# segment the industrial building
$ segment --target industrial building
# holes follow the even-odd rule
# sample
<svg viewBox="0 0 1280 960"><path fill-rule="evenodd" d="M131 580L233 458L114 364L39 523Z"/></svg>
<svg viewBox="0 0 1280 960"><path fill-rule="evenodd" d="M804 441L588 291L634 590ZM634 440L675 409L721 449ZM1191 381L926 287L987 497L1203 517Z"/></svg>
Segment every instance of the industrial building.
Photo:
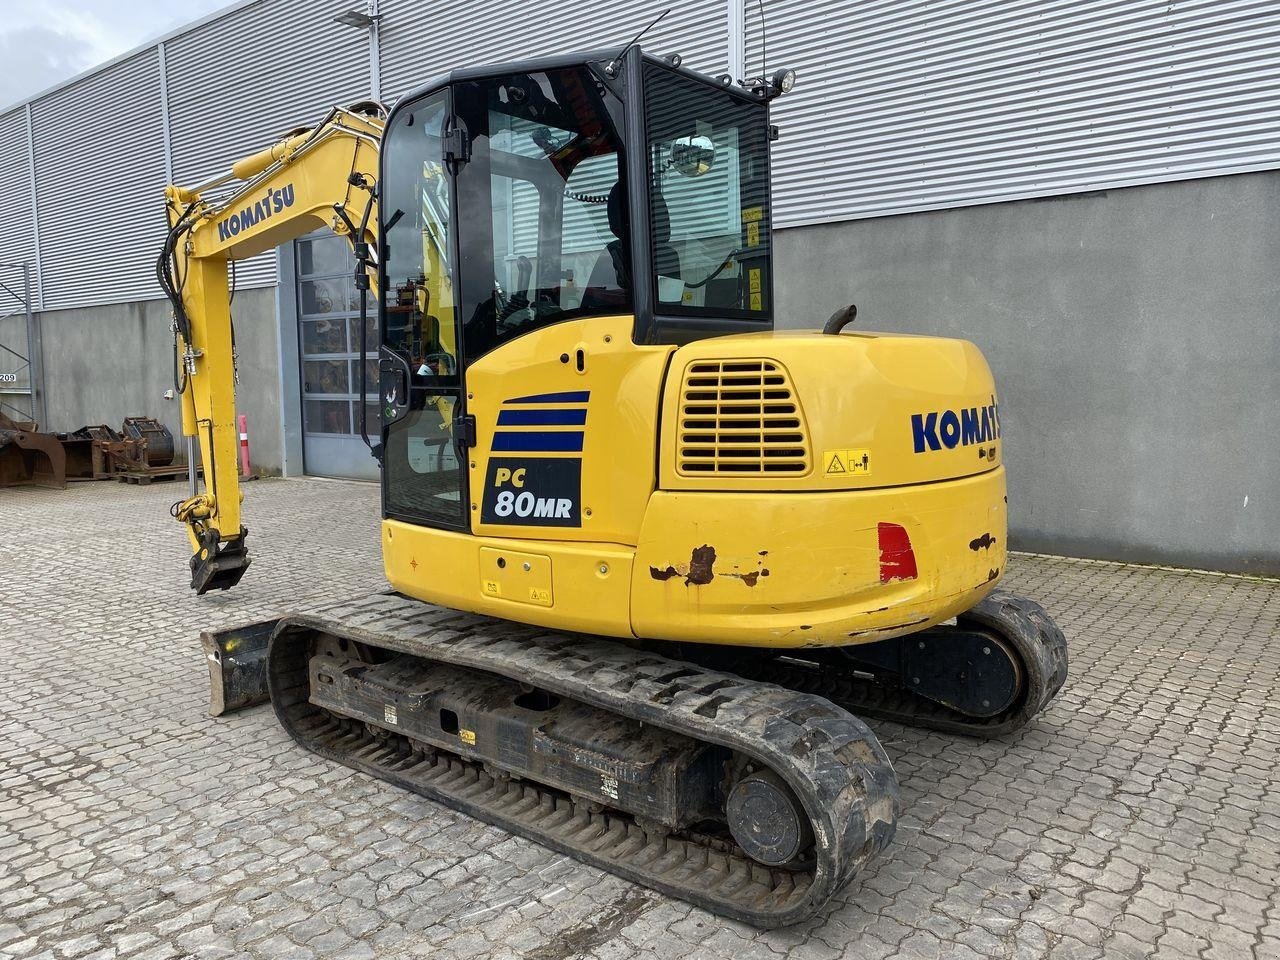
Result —
<svg viewBox="0 0 1280 960"><path fill-rule="evenodd" d="M695 69L742 78L794 67L800 81L773 109L782 136L774 146L776 313L779 327L818 327L834 310L855 301L861 328L966 337L981 346L996 374L1009 473L1012 545L1045 552L1280 574L1280 450L1267 429L1280 415L1280 91L1280 8L1268 0L1151 3L1129 0L792 1L690 0L671 9L641 43L656 53L678 53ZM204 181L335 104L394 99L453 66L627 43L669 5L647 0L592 15L589 4L539 0L518 10L489 0L429 11L410 0L385 0L349 11L340 0L245 0L0 112L0 375L0 410L31 414L57 432L147 414L180 431L179 405L164 396L172 382L170 315L153 273L164 225L163 185ZM365 404L355 391L359 335L350 260L342 242L319 233L235 268L240 410L248 416L254 466L267 474L375 477L378 469L358 435Z"/></svg>

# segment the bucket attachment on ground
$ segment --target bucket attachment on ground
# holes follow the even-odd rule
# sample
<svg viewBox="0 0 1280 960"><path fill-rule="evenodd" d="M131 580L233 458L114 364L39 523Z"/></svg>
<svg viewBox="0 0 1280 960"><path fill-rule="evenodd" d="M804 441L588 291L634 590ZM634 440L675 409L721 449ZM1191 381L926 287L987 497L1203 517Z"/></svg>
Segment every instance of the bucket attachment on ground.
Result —
<svg viewBox="0 0 1280 960"><path fill-rule="evenodd" d="M66 487L66 459L62 445L54 435L37 432L35 423L14 421L0 412L0 487L30 484L61 489Z"/></svg>
<svg viewBox="0 0 1280 960"><path fill-rule="evenodd" d="M279 620L271 619L219 630L201 631L201 643L205 653L210 675L210 694L209 715L214 717L269 701L266 671L267 644Z"/></svg>

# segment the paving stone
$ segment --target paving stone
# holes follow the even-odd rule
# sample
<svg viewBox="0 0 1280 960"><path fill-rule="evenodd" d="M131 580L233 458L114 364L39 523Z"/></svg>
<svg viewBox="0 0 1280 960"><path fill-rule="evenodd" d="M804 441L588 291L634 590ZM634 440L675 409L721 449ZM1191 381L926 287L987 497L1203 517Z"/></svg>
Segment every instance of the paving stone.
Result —
<svg viewBox="0 0 1280 960"><path fill-rule="evenodd" d="M10 666L0 704L0 956L51 960L432 957L548 960L565 952L600 960L748 960L916 957L1280 959L1280 583L1260 579L1022 555L1011 557L1008 585L1044 603L1066 631L1073 652L1069 685L1035 724L1002 741L982 742L872 721L900 775L904 807L897 843L838 896L822 917L788 931L759 932L652 893L621 931L596 926L632 888L622 881L298 750L264 707L219 720L206 717L206 672L198 644L199 630L272 616L317 600L385 588L378 551L378 491L371 485L301 479L245 485L254 566L234 592L195 598L186 587L186 539L166 511L177 487L85 483L63 491L15 489L0 493L0 654Z"/></svg>

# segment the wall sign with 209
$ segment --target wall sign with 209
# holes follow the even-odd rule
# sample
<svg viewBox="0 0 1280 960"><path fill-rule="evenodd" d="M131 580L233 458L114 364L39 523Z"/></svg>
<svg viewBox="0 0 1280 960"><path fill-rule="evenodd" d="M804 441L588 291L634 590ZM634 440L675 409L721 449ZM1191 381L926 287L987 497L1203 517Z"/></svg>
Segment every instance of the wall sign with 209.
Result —
<svg viewBox="0 0 1280 960"><path fill-rule="evenodd" d="M17 383L17 373L0 373L0 383Z"/></svg>

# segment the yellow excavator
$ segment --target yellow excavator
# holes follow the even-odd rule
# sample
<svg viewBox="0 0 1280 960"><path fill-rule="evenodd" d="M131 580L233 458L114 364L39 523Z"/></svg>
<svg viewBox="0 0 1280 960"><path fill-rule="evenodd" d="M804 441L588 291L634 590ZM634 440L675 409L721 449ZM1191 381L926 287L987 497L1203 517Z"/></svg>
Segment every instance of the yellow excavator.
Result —
<svg viewBox="0 0 1280 960"><path fill-rule="evenodd" d="M186 434L199 440L206 485L173 509L190 533L194 590L232 588L250 566L236 465L235 357L227 265L324 226L352 242L359 295L377 302L377 358L362 356L351 377L377 396L370 448L381 464L381 552L391 590L206 635L215 714L269 698L282 725L305 748L655 889L762 927L809 917L892 840L900 803L894 770L863 715L987 738L1019 728L1043 709L1067 677L1066 641L1041 606L996 587L1006 564L1006 492L996 387L979 349L965 341L850 331L854 308L839 310L820 331L774 331L769 103L793 83L790 71L744 82L701 75L636 46L448 73L385 112L376 103L332 111L316 128L294 132L211 183L166 189L170 226L157 271L174 308L175 364Z"/></svg>

